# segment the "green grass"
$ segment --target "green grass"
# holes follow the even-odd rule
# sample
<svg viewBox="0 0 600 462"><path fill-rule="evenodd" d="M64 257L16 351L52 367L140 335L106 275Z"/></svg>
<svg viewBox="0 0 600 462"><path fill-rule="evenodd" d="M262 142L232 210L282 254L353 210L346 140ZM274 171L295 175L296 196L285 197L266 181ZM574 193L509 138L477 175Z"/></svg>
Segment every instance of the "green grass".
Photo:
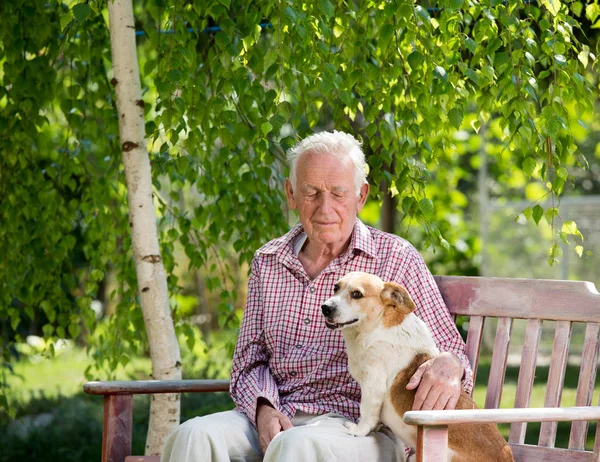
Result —
<svg viewBox="0 0 600 462"><path fill-rule="evenodd" d="M48 398L69 397L82 391L84 383L88 381L85 377L85 370L91 362L82 348L71 348L58 354L52 358L42 357L37 355L24 358L13 366L15 374L8 377L8 390L7 397L11 406L21 407L37 396L44 396ZM150 360L146 358L140 358L133 360L124 370L117 371L117 379L126 380L134 376L141 378L146 378L150 377L151 365Z"/></svg>

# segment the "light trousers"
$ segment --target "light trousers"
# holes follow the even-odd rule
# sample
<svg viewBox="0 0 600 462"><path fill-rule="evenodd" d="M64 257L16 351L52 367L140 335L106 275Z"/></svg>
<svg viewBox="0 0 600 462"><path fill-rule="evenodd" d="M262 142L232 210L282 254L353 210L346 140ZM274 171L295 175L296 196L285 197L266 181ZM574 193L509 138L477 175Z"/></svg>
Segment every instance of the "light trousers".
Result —
<svg viewBox="0 0 600 462"><path fill-rule="evenodd" d="M348 420L336 414L328 414L316 416L298 412L292 421L294 428L279 433L271 442L263 458L256 429L241 412L231 410L188 420L178 427L168 438L164 447L160 462L226 462L230 461L249 462L273 462L277 461L292 462L396 462L405 460L404 444L388 429L384 428L365 437L353 437L342 424Z"/></svg>

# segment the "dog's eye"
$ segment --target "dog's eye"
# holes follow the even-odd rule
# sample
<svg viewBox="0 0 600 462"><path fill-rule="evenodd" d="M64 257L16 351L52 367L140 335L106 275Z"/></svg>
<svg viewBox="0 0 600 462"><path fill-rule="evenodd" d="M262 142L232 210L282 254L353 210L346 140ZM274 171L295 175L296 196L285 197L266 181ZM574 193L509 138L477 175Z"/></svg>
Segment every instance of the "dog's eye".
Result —
<svg viewBox="0 0 600 462"><path fill-rule="evenodd" d="M363 294L361 292L357 291L353 291L351 294L351 297L354 299L359 299L363 297Z"/></svg>
<svg viewBox="0 0 600 462"><path fill-rule="evenodd" d="M335 284L333 288L335 294L339 289L339 285Z"/></svg>

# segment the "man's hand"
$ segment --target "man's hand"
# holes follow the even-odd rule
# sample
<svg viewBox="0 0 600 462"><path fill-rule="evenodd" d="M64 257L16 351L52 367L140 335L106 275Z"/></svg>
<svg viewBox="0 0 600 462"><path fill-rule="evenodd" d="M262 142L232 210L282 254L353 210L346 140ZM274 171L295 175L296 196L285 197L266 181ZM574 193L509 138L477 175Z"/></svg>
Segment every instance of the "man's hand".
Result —
<svg viewBox="0 0 600 462"><path fill-rule="evenodd" d="M256 414L256 424L259 437L259 442L264 455L268 446L274 437L280 432L293 427L293 426L289 418L280 412L273 408L269 402L265 400L259 399Z"/></svg>
<svg viewBox="0 0 600 462"><path fill-rule="evenodd" d="M410 390L418 388L414 398L413 410L434 410L453 409L455 408L461 393L461 378L463 374L463 366L458 357L453 354L448 352L444 352L422 364L417 370L408 383L406 388Z"/></svg>

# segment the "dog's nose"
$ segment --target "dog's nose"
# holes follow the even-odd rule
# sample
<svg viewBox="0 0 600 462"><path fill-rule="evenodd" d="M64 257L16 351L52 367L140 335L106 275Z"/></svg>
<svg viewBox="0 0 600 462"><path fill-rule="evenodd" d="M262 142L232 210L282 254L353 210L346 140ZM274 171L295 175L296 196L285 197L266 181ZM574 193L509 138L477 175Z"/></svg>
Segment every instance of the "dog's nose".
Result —
<svg viewBox="0 0 600 462"><path fill-rule="evenodd" d="M326 304L322 304L321 308L323 315L328 317L332 315L333 314L335 310L335 306Z"/></svg>

